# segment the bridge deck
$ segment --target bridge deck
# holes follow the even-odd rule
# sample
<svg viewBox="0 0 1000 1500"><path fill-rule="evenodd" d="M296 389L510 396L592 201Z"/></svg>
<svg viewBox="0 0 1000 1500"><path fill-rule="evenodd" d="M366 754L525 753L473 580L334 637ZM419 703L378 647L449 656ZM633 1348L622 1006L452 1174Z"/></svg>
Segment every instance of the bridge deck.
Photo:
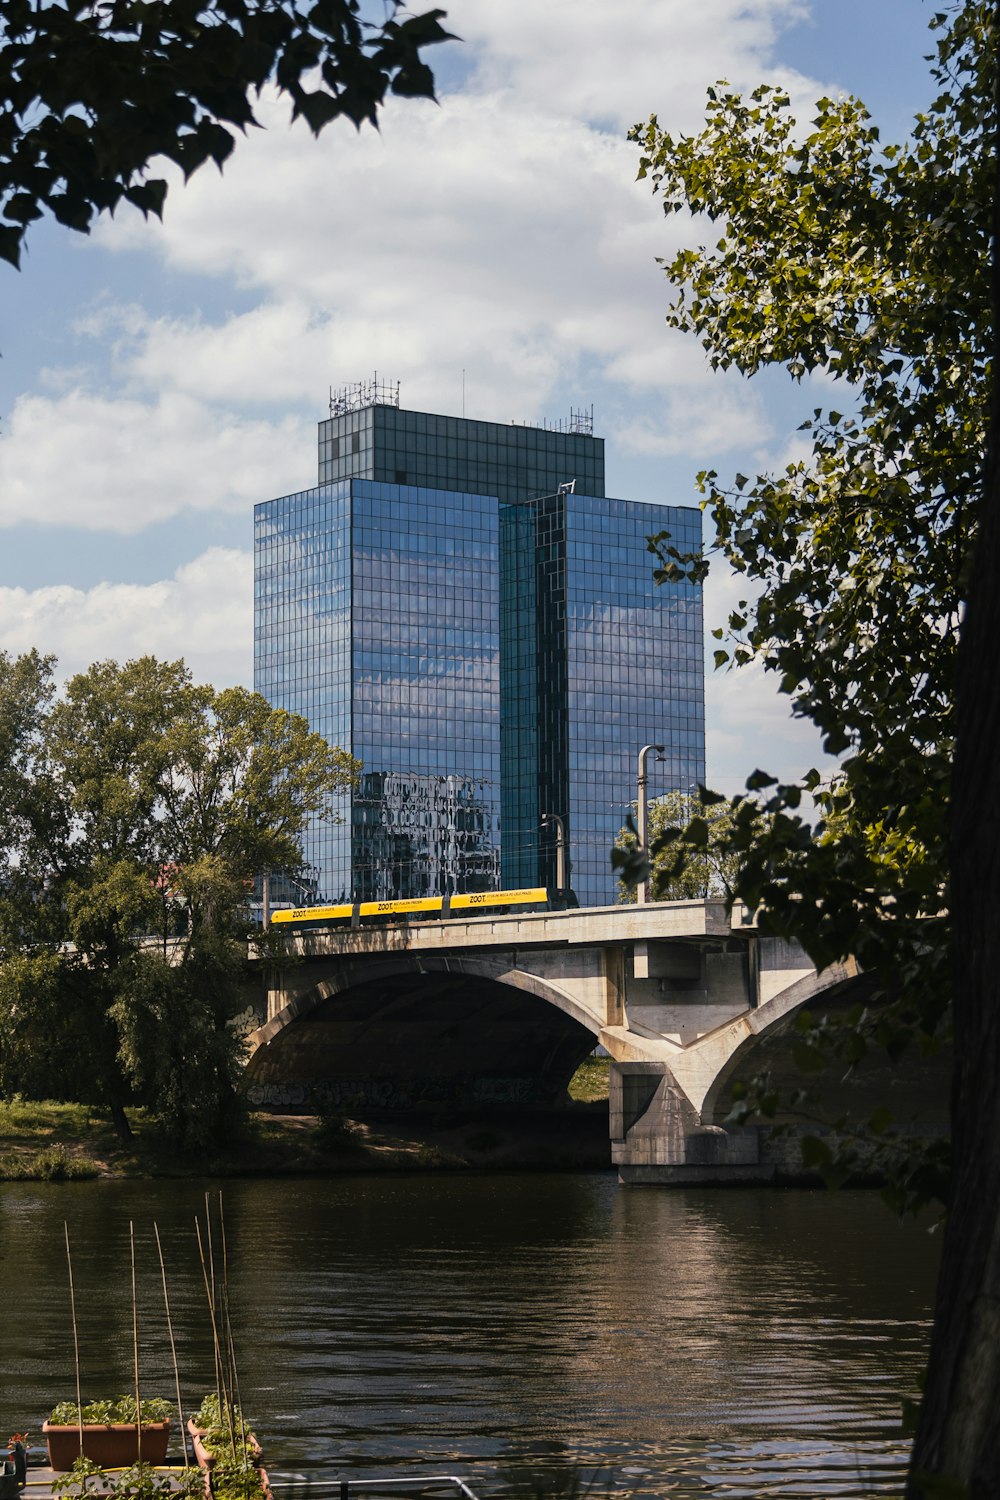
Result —
<svg viewBox="0 0 1000 1500"><path fill-rule="evenodd" d="M740 906L730 916L723 901L694 900L630 905L403 922L352 929L345 927L319 927L294 931L284 939L288 951L304 957L337 953L370 954L399 951L437 951L455 948L499 948L567 946L603 946L625 942L692 939L708 937L725 938L754 931Z"/></svg>

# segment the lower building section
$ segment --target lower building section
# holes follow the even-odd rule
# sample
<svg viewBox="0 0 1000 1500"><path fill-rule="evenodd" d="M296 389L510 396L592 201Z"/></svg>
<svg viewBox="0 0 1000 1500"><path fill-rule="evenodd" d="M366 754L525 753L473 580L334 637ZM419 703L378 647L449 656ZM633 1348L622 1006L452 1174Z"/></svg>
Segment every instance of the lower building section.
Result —
<svg viewBox="0 0 1000 1500"><path fill-rule="evenodd" d="M352 866L355 893L362 900L388 901L428 896L497 890L499 885L500 860L495 788L457 775L414 775L396 771L364 773L352 806Z"/></svg>

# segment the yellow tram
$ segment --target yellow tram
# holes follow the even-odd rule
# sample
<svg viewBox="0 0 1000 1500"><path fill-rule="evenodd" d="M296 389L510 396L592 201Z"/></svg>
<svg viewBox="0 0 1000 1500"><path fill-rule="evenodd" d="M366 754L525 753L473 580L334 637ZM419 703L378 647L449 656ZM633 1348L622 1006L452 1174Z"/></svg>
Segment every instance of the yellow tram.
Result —
<svg viewBox="0 0 1000 1500"><path fill-rule="evenodd" d="M538 908L549 905L549 892L544 886L511 890L477 892L428 897L277 909L271 913L270 924L319 924L330 925L343 924L357 926L362 921L380 918L385 919L417 917L424 918L447 918L452 915L469 914L488 909Z"/></svg>

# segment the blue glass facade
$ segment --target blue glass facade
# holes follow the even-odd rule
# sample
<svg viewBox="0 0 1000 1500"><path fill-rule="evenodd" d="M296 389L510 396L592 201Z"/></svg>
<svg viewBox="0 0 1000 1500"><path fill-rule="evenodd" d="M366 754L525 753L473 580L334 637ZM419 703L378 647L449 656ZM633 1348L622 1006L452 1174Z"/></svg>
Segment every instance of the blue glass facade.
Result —
<svg viewBox="0 0 1000 1500"><path fill-rule="evenodd" d="M272 704L300 714L331 743L349 749L352 741L352 618L351 485L341 483L287 496L255 507L255 686ZM344 798L336 810L342 822L316 822L304 843L310 895L335 895L326 882L350 866L350 805ZM324 872L320 888L314 884L320 872Z"/></svg>
<svg viewBox="0 0 1000 1500"><path fill-rule="evenodd" d="M571 885L582 905L606 904L616 899L608 852L635 798L636 756L642 744L664 744L663 764L651 765L651 794L705 781L701 589L686 583L656 586L646 540L653 533L668 531L679 549L694 551L701 545L700 511L558 492L527 503L501 506L501 720L503 884L555 883L555 845L541 830L542 815L552 811L563 817L572 862Z"/></svg>
<svg viewBox="0 0 1000 1500"><path fill-rule="evenodd" d="M318 899L386 899L446 891L496 888L499 872L499 715L497 506L487 497L344 479L256 507L255 576L255 685L271 702L306 716L313 728L363 761L361 785L337 810L341 822L317 821L307 836L304 852Z"/></svg>
<svg viewBox="0 0 1000 1500"><path fill-rule="evenodd" d="M255 685L272 703L303 714L315 729L363 761L361 785L339 810L341 823L317 822L304 849L316 899L380 899L555 882L554 845L539 833L542 813L558 813L568 828L574 891L583 905L611 903L617 894L607 855L634 797L635 753L643 743L664 743L666 763L651 780L651 794L705 779L701 591L688 584L655 587L645 538L664 529L685 549L700 545L700 513L695 509L647 505L604 497L603 443L588 434L474 422L375 405L320 423L320 485L256 507ZM576 493L558 492L572 479Z"/></svg>

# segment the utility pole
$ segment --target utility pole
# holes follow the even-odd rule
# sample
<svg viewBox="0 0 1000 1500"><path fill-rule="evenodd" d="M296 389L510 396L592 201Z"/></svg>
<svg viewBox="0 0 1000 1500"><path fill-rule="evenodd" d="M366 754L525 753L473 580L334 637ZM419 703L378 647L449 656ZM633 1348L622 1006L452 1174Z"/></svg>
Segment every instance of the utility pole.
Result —
<svg viewBox="0 0 1000 1500"><path fill-rule="evenodd" d="M554 825L556 832L556 881L557 891L561 894L565 894L568 886L565 827L564 820L560 815L553 813L544 813L541 817L541 824L543 828L547 825Z"/></svg>
<svg viewBox="0 0 1000 1500"><path fill-rule="evenodd" d="M646 764L648 755L655 751L658 756L662 755L665 747L661 744L647 744L639 751L637 765L637 832L640 853L645 855L648 861L647 810L647 777ZM638 905L649 901L649 873L637 885L636 898Z"/></svg>

